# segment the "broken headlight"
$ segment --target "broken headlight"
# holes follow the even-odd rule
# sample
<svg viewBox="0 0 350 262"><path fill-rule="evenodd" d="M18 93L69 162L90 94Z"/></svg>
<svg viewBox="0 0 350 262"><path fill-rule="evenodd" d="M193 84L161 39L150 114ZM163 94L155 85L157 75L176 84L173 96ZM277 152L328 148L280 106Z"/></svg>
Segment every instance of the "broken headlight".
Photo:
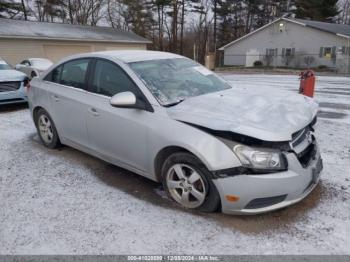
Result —
<svg viewBox="0 0 350 262"><path fill-rule="evenodd" d="M285 156L279 150L255 148L247 146L240 144L238 144L233 147L234 152L241 162L244 167L253 169L254 170L261 170L265 172L268 171L281 171L287 169L287 162Z"/></svg>

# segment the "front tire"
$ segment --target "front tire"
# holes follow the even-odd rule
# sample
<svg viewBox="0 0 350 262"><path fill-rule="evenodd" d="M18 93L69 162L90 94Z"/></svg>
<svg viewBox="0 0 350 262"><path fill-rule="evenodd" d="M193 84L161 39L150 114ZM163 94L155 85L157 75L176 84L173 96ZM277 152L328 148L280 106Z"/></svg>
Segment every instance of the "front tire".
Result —
<svg viewBox="0 0 350 262"><path fill-rule="evenodd" d="M220 196L215 186L211 180L211 176L210 172L198 158L191 154L182 152L180 153L176 153L172 155L164 162L162 170L162 179L163 185L169 197L182 207L190 209L194 209L206 212L212 212L217 211L220 205Z"/></svg>
<svg viewBox="0 0 350 262"><path fill-rule="evenodd" d="M60 147L61 145L55 125L48 113L43 109L40 109L35 115L35 123L40 139L45 146L52 149Z"/></svg>

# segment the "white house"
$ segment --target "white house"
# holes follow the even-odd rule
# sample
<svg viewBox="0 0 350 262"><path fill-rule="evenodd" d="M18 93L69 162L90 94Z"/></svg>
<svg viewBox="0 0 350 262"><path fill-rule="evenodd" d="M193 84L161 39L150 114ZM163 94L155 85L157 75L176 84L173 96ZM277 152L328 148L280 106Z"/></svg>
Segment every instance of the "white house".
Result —
<svg viewBox="0 0 350 262"><path fill-rule="evenodd" d="M350 25L334 24L307 20L284 18L280 18L230 43L218 49L224 51L224 65L237 65L251 67L256 61L260 61L265 65L276 66L301 67L317 67L321 65L336 69L339 72L346 73L350 73Z"/></svg>

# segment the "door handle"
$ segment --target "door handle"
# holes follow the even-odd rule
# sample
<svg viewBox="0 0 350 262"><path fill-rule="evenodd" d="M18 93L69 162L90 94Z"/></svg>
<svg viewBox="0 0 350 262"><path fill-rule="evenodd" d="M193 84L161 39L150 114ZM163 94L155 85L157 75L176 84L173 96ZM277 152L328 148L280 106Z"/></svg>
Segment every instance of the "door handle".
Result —
<svg viewBox="0 0 350 262"><path fill-rule="evenodd" d="M90 113L94 116L98 116L99 115L98 111L94 108L91 108L88 110L89 112Z"/></svg>
<svg viewBox="0 0 350 262"><path fill-rule="evenodd" d="M57 103L59 101L59 97L56 95L52 95L52 97Z"/></svg>

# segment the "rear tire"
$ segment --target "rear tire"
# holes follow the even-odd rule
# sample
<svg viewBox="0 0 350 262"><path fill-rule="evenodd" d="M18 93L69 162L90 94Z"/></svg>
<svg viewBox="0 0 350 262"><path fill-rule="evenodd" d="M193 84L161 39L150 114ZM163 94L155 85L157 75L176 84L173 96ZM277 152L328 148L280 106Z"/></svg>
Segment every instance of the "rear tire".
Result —
<svg viewBox="0 0 350 262"><path fill-rule="evenodd" d="M39 137L43 144L47 147L52 149L60 147L61 145L57 131L55 125L53 121L47 112L43 109L39 109L39 110L35 115L34 117L35 123Z"/></svg>
<svg viewBox="0 0 350 262"><path fill-rule="evenodd" d="M220 196L214 184L211 179L211 173L199 159L190 153L181 152L173 154L167 158L162 167L162 183L169 197L181 206L185 208L198 210L206 212L214 212L218 210L220 206Z"/></svg>

